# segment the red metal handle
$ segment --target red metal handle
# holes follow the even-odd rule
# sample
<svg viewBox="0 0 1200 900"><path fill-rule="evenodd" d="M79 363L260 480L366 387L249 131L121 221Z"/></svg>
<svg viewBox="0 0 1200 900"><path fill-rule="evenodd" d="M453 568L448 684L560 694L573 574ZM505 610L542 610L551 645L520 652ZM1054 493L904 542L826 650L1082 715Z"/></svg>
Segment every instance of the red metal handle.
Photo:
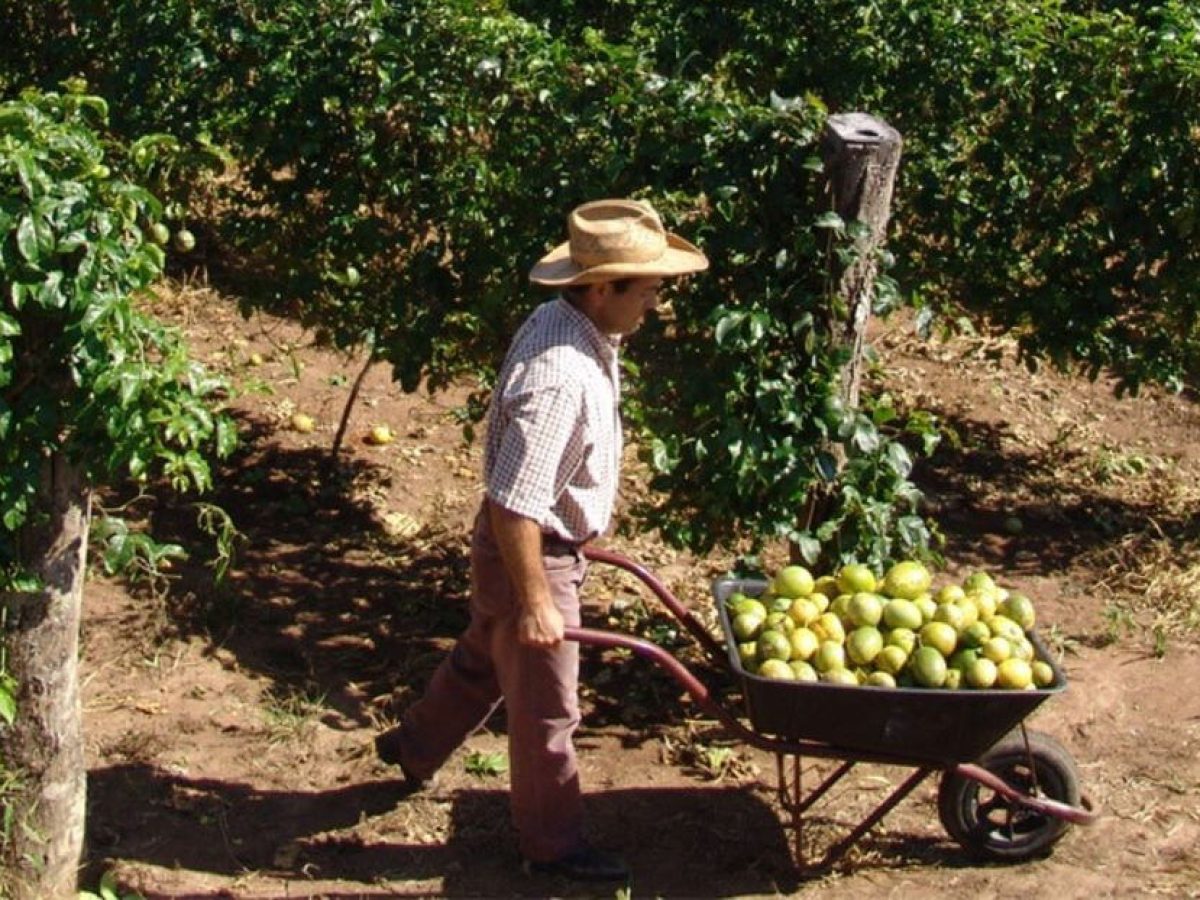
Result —
<svg viewBox="0 0 1200 900"><path fill-rule="evenodd" d="M678 600L660 579L639 563L620 554L597 547L584 546L583 555L589 560L614 566L635 576L664 604L715 661L727 667L729 663L724 646L716 640L700 620Z"/></svg>
<svg viewBox="0 0 1200 900"><path fill-rule="evenodd" d="M1053 817L1065 820L1077 825L1092 825L1098 817L1098 812L1091 808L1090 804L1086 807L1077 807L1053 799L1028 795L1012 787L997 775L974 763L964 763L956 766L956 773L980 782L1013 802Z"/></svg>

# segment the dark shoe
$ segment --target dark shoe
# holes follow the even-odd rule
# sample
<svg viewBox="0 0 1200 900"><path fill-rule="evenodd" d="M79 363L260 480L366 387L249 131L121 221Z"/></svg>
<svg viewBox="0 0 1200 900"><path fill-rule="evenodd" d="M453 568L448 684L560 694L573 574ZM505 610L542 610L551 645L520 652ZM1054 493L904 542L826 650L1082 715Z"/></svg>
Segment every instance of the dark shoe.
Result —
<svg viewBox="0 0 1200 900"><path fill-rule="evenodd" d="M588 845L551 862L524 861L523 868L527 874L554 875L577 881L605 882L612 881L627 881L631 874L625 862L615 855Z"/></svg>
<svg viewBox="0 0 1200 900"><path fill-rule="evenodd" d="M436 775L421 777L414 775L407 767L401 758L400 745L400 728L394 728L375 737L374 742L374 747L377 758L386 764L398 766L404 778L404 793L408 795L418 792L427 787L433 787L436 783Z"/></svg>

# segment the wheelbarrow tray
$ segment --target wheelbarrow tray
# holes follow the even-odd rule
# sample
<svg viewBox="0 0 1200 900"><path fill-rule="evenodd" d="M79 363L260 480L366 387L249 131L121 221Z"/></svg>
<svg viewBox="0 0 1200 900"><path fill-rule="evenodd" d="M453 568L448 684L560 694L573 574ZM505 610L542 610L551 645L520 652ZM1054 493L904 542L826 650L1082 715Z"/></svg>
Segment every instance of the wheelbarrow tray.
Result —
<svg viewBox="0 0 1200 900"><path fill-rule="evenodd" d="M977 759L1047 699L1065 688L1065 677L1035 632L1028 633L1038 659L1046 661L1054 672L1054 681L1045 688L1024 690L895 688L856 686L765 678L746 670L741 663L725 601L736 591L755 597L767 588L766 582L753 579L722 578L712 585L733 673L739 682L748 720L755 731L785 739L815 741L845 752L848 757L877 754L945 767Z"/></svg>

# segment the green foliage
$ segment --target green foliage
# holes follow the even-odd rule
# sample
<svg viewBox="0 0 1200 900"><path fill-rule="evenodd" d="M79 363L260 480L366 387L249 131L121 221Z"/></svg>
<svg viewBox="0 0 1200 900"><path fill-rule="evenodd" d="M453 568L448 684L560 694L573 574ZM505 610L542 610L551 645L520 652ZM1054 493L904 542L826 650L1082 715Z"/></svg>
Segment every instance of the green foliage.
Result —
<svg viewBox="0 0 1200 900"><path fill-rule="evenodd" d="M211 479L207 456L231 452L237 437L231 420L211 410L225 392L224 383L190 360L180 336L144 313L149 287L163 269L165 251L149 236L159 221L162 206L148 191L113 171L132 165L118 146L103 137L108 105L75 83L64 93L29 93L0 105L0 506L0 582L9 587L27 561L17 557L16 534L37 516L36 495L45 460L61 453L75 462L89 483L163 476L177 489L209 487Z"/></svg>
<svg viewBox="0 0 1200 900"><path fill-rule="evenodd" d="M503 775L508 771L509 765L507 755L504 751L487 752L481 751L469 751L464 760L464 770L469 774L482 778L497 777Z"/></svg>
<svg viewBox="0 0 1200 900"><path fill-rule="evenodd" d="M102 876L95 892L83 890L78 893L78 900L143 900L142 896L136 892L123 892L110 872L106 872Z"/></svg>
<svg viewBox="0 0 1200 900"><path fill-rule="evenodd" d="M787 535L807 549L828 544L833 555L911 553L927 535L912 510L909 455L866 415L851 416L844 433L821 418L847 354L832 338L840 311L830 294L831 266L848 252L854 230L828 218L814 145L826 112L818 99L746 93L729 71L694 78L663 74L635 45L611 42L586 27L567 40L495 3L421 0L407 4L334 0L316 4L216 4L167 0L148 13L141 4L113 2L103 11L75 9L73 48L108 95L131 99L120 112L142 127L175 129L184 144L203 138L237 149L239 168L205 227L249 304L293 314L339 347L369 346L406 389L441 386L466 373L488 379L517 323L540 298L528 291L525 272L543 247L559 238L566 209L597 196L644 195L709 252L715 267L680 293L670 335L648 329L631 351L629 420L649 443L662 502L638 510L676 544L702 549L720 541ZM807 495L816 488L827 494L829 519L796 526ZM844 444L849 464L838 476L829 442ZM137 65L123 55L137 46Z"/></svg>
<svg viewBox="0 0 1200 900"><path fill-rule="evenodd" d="M901 131L905 140L904 177L895 199L901 282L939 309L963 303L1019 336L1030 366L1045 358L1061 365L1080 363L1093 374L1110 367L1128 390L1147 380L1173 387L1194 382L1200 369L1199 311L1194 286L1200 273L1200 184L1200 22L1193 3L1177 0L1153 4L1080 3L1067 0L905 0L878 2L782 0L768 4L742 0L714 5L671 0L632 4L511 0L514 10L572 36L594 27L643 49L661 72L717 73L746 95L814 93L833 109L875 110Z"/></svg>

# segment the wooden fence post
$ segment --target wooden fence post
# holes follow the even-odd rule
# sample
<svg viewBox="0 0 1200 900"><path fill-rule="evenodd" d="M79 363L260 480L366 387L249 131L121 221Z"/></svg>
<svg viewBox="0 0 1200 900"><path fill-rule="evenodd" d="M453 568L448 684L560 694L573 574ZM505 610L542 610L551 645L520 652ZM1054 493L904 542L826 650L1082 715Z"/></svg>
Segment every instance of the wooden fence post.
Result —
<svg viewBox="0 0 1200 900"><path fill-rule="evenodd" d="M855 112L830 116L821 139L821 149L833 208L845 222L860 221L868 227L866 233L857 240L856 261L839 274L837 292L847 303L849 314L843 328L835 330L835 338L852 348L850 360L843 372L841 394L848 408L857 408L863 364L864 337L873 304L873 286L877 268L876 250L883 240L889 216L895 178L899 165L902 141L899 132L883 121L871 115Z"/></svg>
<svg viewBox="0 0 1200 900"><path fill-rule="evenodd" d="M840 394L848 410L857 410L863 366L866 331L872 308L877 261L875 251L882 242L889 217L894 183L900 160L901 136L894 128L879 119L864 113L830 115L820 142L832 207L847 224L857 221L868 226L863 235L857 238L854 262L836 275L836 293L845 301L848 311L845 322L832 321L832 339L850 348L849 360L841 374ZM811 492L800 519L801 530L810 530L820 521L831 498L832 484L825 484ZM831 451L839 468L845 463L844 453L840 445L834 444ZM804 561L799 547L793 544L789 551L793 562Z"/></svg>

